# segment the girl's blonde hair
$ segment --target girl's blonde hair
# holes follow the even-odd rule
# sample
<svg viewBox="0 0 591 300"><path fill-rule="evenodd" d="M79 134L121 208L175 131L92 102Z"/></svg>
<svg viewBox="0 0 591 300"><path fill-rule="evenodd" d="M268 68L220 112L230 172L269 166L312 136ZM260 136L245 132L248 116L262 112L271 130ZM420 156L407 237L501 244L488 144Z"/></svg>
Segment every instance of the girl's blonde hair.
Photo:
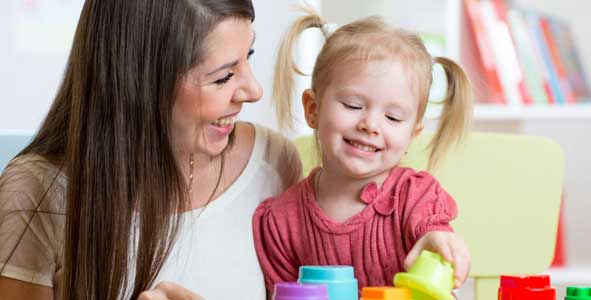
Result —
<svg viewBox="0 0 591 300"><path fill-rule="evenodd" d="M438 63L443 67L447 80L447 92L442 102L443 106L437 130L429 146L430 151L428 169L434 168L451 146L462 141L469 127L472 109L472 93L469 79L459 65L449 59L442 57L432 58L418 36L402 30L389 27L380 17L372 16L344 25L326 38L326 42L318 55L312 75L312 84L311 89L315 92L317 99L321 99L333 76L342 67L349 67L369 62L394 58L402 64L411 77L412 87L420 99L415 127L421 125L427 106L432 79L433 64ZM294 72L305 76L293 62L293 50L296 39L306 28L321 28L327 23L309 7L303 7L306 14L295 21L284 38L279 49L275 70L273 93L277 108L277 116L280 127L292 128L293 118L291 110L294 83Z"/></svg>

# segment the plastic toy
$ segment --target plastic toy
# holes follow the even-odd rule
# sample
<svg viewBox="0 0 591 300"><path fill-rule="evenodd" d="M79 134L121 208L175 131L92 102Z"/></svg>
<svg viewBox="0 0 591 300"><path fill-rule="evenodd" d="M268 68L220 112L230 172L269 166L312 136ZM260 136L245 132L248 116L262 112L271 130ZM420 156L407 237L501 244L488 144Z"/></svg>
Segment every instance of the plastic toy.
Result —
<svg viewBox="0 0 591 300"><path fill-rule="evenodd" d="M299 269L299 277L298 282L304 284L326 284L328 289L329 299L332 300L358 300L358 285L357 280L354 276L354 272L353 267L349 266L301 266Z"/></svg>
<svg viewBox="0 0 591 300"><path fill-rule="evenodd" d="M452 295L452 291L454 283L453 268L451 264L443 259L440 255L429 251L423 251L417 258L407 273L402 272L395 275L394 280L394 286L407 288L411 290L413 300L456 300Z"/></svg>
<svg viewBox="0 0 591 300"><path fill-rule="evenodd" d="M569 286L571 287L567 287L565 300L591 300L591 287L577 287Z"/></svg>
<svg viewBox="0 0 591 300"><path fill-rule="evenodd" d="M556 290L550 286L550 277L547 275L525 276L511 276L503 275L500 279L500 286L498 292L498 300L555 300L556 296Z"/></svg>
<svg viewBox="0 0 591 300"><path fill-rule="evenodd" d="M412 300L411 294L410 290L406 288L384 287L366 287L362 289L361 300Z"/></svg>
<svg viewBox="0 0 591 300"><path fill-rule="evenodd" d="M273 300L329 300L328 294L327 287L325 284L302 284L294 282L285 282L283 283L277 283L274 288Z"/></svg>

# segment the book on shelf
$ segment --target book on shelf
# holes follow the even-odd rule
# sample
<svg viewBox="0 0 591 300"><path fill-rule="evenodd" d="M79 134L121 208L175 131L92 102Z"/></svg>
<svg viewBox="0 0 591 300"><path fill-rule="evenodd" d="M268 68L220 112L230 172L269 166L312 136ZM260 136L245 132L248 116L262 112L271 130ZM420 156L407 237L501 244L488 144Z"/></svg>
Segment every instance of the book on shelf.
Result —
<svg viewBox="0 0 591 300"><path fill-rule="evenodd" d="M566 21L508 4L505 0L463 0L465 26L462 30L462 49L460 59L473 83L478 102L500 104L514 107L577 103L591 98L591 94L585 71L581 62L571 29Z"/></svg>
<svg viewBox="0 0 591 300"><path fill-rule="evenodd" d="M568 22L555 17L548 19L552 35L554 38L566 73L567 79L572 89L573 97L576 99L584 99L590 101L591 93L583 65L579 55L577 47L570 27Z"/></svg>
<svg viewBox="0 0 591 300"><path fill-rule="evenodd" d="M471 30L464 31L462 35L464 38L462 45L461 54L469 76L471 79L475 89L476 97L484 102L499 104L506 104L503 88L501 86L497 65L492 50L492 41L486 32L483 18L478 1L479 0L465 0L465 8L467 19L466 25L461 28L469 27Z"/></svg>
<svg viewBox="0 0 591 300"><path fill-rule="evenodd" d="M533 38L528 29L524 14L520 11L511 7L507 12L507 17L517 52L519 62L523 70L525 86L531 95L531 102L525 104L547 105L550 102L548 98L549 86L547 76L542 67L542 59L538 49L535 47Z"/></svg>
<svg viewBox="0 0 591 300"><path fill-rule="evenodd" d="M556 103L561 104L566 102L564 94L560 85L557 72L552 62L549 50L546 44L540 25L540 19L539 15L533 12L526 12L526 19L528 27L533 37L534 45L540 54L543 68L548 79L548 97L550 105Z"/></svg>
<svg viewBox="0 0 591 300"><path fill-rule="evenodd" d="M545 16L541 16L539 22L544 39L549 52L551 62L555 69L558 77L558 83L563 91L564 101L567 103L573 103L575 100L570 83L567 76L566 70L563 63L563 60L558 49L558 45L556 39L552 33L550 26L550 22L549 17Z"/></svg>
<svg viewBox="0 0 591 300"><path fill-rule="evenodd" d="M503 92L503 96L507 105L512 106L519 106L524 103L529 103L530 99L526 89L524 87L523 77L509 28L505 18L506 15L500 2L495 0L489 1L476 1L476 8L480 14L484 28L483 32L489 41L491 51Z"/></svg>

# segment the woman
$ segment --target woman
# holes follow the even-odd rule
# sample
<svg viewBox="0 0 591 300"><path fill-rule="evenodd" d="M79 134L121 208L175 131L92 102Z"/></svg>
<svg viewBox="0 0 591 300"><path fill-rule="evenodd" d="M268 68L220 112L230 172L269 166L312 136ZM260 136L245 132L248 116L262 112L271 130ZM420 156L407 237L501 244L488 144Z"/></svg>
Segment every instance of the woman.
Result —
<svg viewBox="0 0 591 300"><path fill-rule="evenodd" d="M250 0L87 0L82 11L62 84L55 100L36 137L9 165L0 178L0 299L197 299L201 296L210 299L264 299L264 284L252 242L251 217L256 206L263 199L279 192L299 179L300 165L295 149L280 136L262 127L235 121L243 104L259 100L263 92L251 71L247 58L253 53L254 34L251 23L255 16Z"/></svg>

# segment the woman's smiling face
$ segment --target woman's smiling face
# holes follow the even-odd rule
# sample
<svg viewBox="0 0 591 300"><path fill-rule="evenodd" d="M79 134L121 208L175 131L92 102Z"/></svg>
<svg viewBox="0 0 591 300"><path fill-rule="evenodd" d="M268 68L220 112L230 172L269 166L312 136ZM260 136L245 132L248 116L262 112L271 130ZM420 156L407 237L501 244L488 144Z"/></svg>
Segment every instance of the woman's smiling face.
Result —
<svg viewBox="0 0 591 300"><path fill-rule="evenodd" d="M173 107L173 117L172 126L174 142L178 150L195 152L213 156L220 154L228 145L230 135L234 129L234 124L244 102L254 102L260 99L262 95L262 88L254 77L248 59L253 53L254 34L251 21L245 18L228 18L218 24L210 34L205 38L204 61L189 71L187 75L181 80Z"/></svg>

